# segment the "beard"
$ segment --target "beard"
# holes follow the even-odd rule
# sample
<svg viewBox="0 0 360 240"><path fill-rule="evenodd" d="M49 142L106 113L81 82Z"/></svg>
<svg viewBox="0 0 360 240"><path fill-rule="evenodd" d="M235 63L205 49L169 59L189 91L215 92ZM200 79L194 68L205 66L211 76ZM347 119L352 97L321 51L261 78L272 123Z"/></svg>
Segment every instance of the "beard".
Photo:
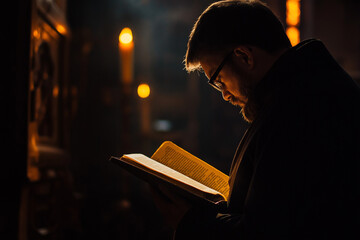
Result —
<svg viewBox="0 0 360 240"><path fill-rule="evenodd" d="M253 101L249 101L249 97L251 99L254 92L258 82L254 77L247 72L230 63L230 68L231 66L234 74L238 76L237 81L237 86L231 90L232 95L228 101L233 105L241 108L240 112L243 116L244 120L250 123L253 122L256 117L258 110L257 104Z"/></svg>
<svg viewBox="0 0 360 240"><path fill-rule="evenodd" d="M240 113L243 117L246 122L251 123L255 119L256 115L256 106L248 101L248 97L252 91L252 88L250 87L242 87L241 90L241 95L237 97L233 95L230 97L229 102L230 103L235 106L241 108Z"/></svg>
<svg viewBox="0 0 360 240"><path fill-rule="evenodd" d="M245 102L234 96L231 96L228 102L235 106L242 108L245 104Z"/></svg>
<svg viewBox="0 0 360 240"><path fill-rule="evenodd" d="M251 112L248 111L246 107L247 106L243 107L240 111L240 113L241 113L243 117L246 122L251 123L253 122L255 118L255 114Z"/></svg>
<svg viewBox="0 0 360 240"><path fill-rule="evenodd" d="M249 123L253 122L254 118L255 118L255 114L250 111L249 112L249 108L247 104L247 101L242 100L234 96L232 96L229 100L228 102L237 107L241 108L240 112L239 112L242 116L245 121Z"/></svg>

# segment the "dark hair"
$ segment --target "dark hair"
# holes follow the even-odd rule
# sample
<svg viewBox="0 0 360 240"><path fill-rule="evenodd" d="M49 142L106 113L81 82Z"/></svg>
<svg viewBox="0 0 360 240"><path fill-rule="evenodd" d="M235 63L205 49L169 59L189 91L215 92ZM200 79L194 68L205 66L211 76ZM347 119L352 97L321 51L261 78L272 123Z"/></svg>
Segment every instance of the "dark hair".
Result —
<svg viewBox="0 0 360 240"><path fill-rule="evenodd" d="M290 48L291 44L284 30L283 26L279 20L269 8L262 2L255 0L250 1L242 0L233 0L229 1L221 1L213 3L203 12L195 23L189 38L185 60L185 66L188 71L196 70L200 68L199 61L204 55L220 53L230 51L237 46L241 44L246 44L258 47L270 53L273 53L284 48Z"/></svg>

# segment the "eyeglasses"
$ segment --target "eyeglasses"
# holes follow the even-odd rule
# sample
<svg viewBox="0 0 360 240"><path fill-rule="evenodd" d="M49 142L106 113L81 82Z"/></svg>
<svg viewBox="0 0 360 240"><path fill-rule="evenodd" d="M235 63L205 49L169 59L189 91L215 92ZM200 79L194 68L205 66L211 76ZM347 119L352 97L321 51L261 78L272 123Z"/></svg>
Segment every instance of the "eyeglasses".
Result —
<svg viewBox="0 0 360 240"><path fill-rule="evenodd" d="M222 91L223 86L222 85L220 82L216 81L217 78L220 72L225 64L229 59L233 52L230 52L230 53L226 55L214 73L209 80L208 83L217 90L220 91Z"/></svg>

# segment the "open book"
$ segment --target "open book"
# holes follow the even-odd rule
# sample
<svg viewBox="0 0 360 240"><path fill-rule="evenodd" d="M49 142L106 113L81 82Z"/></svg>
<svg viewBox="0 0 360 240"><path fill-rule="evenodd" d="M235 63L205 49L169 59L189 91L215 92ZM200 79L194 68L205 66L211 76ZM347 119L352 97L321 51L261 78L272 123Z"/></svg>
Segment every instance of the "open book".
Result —
<svg viewBox="0 0 360 240"><path fill-rule="evenodd" d="M221 208L225 207L229 192L228 176L210 165L169 141L165 141L150 158L142 154L124 154L121 158L113 157L109 158L111 162L118 164L132 173L150 183L162 183L175 188L181 194L185 194L186 197Z"/></svg>

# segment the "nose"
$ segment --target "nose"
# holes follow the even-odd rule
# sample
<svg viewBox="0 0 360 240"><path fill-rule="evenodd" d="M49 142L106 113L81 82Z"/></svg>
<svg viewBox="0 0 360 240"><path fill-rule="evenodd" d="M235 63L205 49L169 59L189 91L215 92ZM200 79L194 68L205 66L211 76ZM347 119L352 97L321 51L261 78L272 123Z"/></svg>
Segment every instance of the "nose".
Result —
<svg viewBox="0 0 360 240"><path fill-rule="evenodd" d="M222 96L225 101L230 101L231 97L231 95L229 91L225 90L222 91Z"/></svg>

